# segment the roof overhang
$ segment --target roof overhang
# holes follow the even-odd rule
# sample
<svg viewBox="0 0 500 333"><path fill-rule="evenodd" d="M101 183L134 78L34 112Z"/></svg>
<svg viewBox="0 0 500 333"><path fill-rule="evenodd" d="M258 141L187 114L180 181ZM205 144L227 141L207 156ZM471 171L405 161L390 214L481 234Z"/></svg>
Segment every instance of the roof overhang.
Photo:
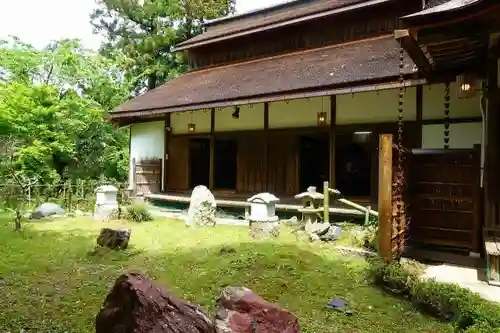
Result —
<svg viewBox="0 0 500 333"><path fill-rule="evenodd" d="M400 59L399 46L391 34L380 37L277 56L240 63L189 72L123 104L109 113L113 122L125 118L195 110L309 97L340 94L362 91L371 85L377 90L384 89L389 82L393 88L400 73L399 69ZM403 74L406 79L418 78L413 61L405 53L403 67ZM410 85L417 84L412 80Z"/></svg>
<svg viewBox="0 0 500 333"><path fill-rule="evenodd" d="M394 35L418 66L420 72L431 82L437 77L451 76L471 71L479 74L483 71L488 51L489 37L491 33L500 29L500 3L495 0L450 0L444 3L401 18L406 29L399 31Z"/></svg>
<svg viewBox="0 0 500 333"><path fill-rule="evenodd" d="M123 126L133 123L163 119L166 114L178 112L182 112L204 110L215 108L223 108L254 104L275 102L298 99L311 98L327 96L349 94L396 89L402 86L397 77L392 77L389 81L385 80L377 82L370 81L364 82L360 82L354 86L331 88L327 88L307 91L291 92L281 94L262 96L258 96L227 101L219 101L179 107L163 108L114 113L109 113L109 119L113 122ZM413 78L407 74L403 83L404 88L426 84L429 82L424 78Z"/></svg>

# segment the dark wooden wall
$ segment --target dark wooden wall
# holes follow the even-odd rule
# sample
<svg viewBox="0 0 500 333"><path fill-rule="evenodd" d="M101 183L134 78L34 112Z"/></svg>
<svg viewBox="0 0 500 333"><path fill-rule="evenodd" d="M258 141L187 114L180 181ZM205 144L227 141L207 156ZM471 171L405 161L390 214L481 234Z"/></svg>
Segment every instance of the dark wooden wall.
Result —
<svg viewBox="0 0 500 333"><path fill-rule="evenodd" d="M237 175L237 192L262 192L266 190L265 181L265 161L263 148L264 146L264 136L260 133L254 133L252 134L238 137L238 147L237 166L238 170Z"/></svg>
<svg viewBox="0 0 500 333"><path fill-rule="evenodd" d="M188 57L191 68L198 68L221 65L309 49L388 34L392 34L397 27L399 17L420 10L421 2L417 0L394 1L378 6L331 16L285 27L261 32L223 42L215 43L189 50Z"/></svg>
<svg viewBox="0 0 500 333"><path fill-rule="evenodd" d="M265 134L263 130L220 133L213 133L217 138L222 137L236 141L238 145L237 166L237 182L236 191L240 193L253 193L267 191L281 195L296 195L299 191L299 136L304 134L319 133L328 133L330 127L314 127L312 128L278 129L268 131L267 159L265 154ZM169 162L166 191L184 191L189 190L189 140L193 138L209 138L209 134L204 135L173 135L170 140L169 149ZM395 123L380 123L374 124L340 125L335 127L335 132L339 134L346 133L352 133L356 131L372 131L372 152L372 200L376 200L377 195L378 151L378 135L385 133L390 133L396 135L397 127ZM404 146L410 148L415 148L419 146L421 124L414 122L405 122L404 127ZM266 172L266 160L267 162L267 175Z"/></svg>

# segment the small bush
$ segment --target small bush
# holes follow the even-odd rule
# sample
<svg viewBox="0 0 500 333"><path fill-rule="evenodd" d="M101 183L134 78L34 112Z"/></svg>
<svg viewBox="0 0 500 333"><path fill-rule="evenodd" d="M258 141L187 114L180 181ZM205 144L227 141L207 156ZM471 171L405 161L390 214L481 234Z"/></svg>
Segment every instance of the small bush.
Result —
<svg viewBox="0 0 500 333"><path fill-rule="evenodd" d="M405 296L419 309L443 320L453 322L459 332L465 330L470 333L495 332L500 328L500 305L483 299L477 294L453 284L440 283L433 280L427 280L421 279L421 269L410 262L403 263L395 262L386 265L378 260L371 263L371 267L369 271L369 276L374 283L393 293Z"/></svg>
<svg viewBox="0 0 500 333"><path fill-rule="evenodd" d="M124 216L126 220L140 223L143 222L152 221L153 217L151 213L149 212L148 207L144 204L133 204L129 206L128 206L125 211L125 216Z"/></svg>

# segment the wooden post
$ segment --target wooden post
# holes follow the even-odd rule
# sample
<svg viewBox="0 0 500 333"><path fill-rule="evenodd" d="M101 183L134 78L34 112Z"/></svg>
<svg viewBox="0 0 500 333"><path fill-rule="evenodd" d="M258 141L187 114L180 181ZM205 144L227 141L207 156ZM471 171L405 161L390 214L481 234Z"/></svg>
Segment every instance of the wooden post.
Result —
<svg viewBox="0 0 500 333"><path fill-rule="evenodd" d="M498 186L500 179L500 154L498 148L500 141L500 132L499 128L500 118L500 96L499 98L500 89L498 86L498 60L495 58L490 58L488 63L487 72L488 89L487 96L488 100L486 114L486 131L485 154L484 177L484 182L485 226L491 228L500 228L500 193Z"/></svg>
<svg viewBox="0 0 500 333"><path fill-rule="evenodd" d="M169 154L169 145L171 133L171 113L167 113L165 117L164 130L164 153L162 173L162 187L161 185L162 192L167 192L168 188L168 176Z"/></svg>
<svg viewBox="0 0 500 333"><path fill-rule="evenodd" d="M264 158L264 181L265 187L264 191L270 188L268 181L269 183L269 174L268 170L269 162L269 152L268 154L269 148L269 142L268 144L269 138L269 103L265 101L264 106Z"/></svg>
<svg viewBox="0 0 500 333"><path fill-rule="evenodd" d="M215 117L216 111L215 113L215 108L212 108L211 111L210 135L210 148L209 181L209 188L212 192L213 191L215 184L214 174L215 170L214 171L215 165Z"/></svg>
<svg viewBox="0 0 500 333"><path fill-rule="evenodd" d="M335 159L336 151L336 122L337 106L337 102L336 95L332 95L330 98L330 119L329 142L329 183L331 188L335 188L336 185L335 180L335 165L336 157Z"/></svg>
<svg viewBox="0 0 500 333"><path fill-rule="evenodd" d="M329 197L330 193L329 188L329 182L327 181L326 180L323 184L324 203L324 223L329 223Z"/></svg>
<svg viewBox="0 0 500 333"><path fill-rule="evenodd" d="M422 143L423 133L422 135L423 127L423 86L419 84L416 88L416 128L417 126L415 142L416 140L416 148L422 148Z"/></svg>
<svg viewBox="0 0 500 333"><path fill-rule="evenodd" d="M135 196L137 192L137 187L136 176L137 178L136 171L136 161L135 157L133 158L132 159L132 180L131 178L132 184L132 195Z"/></svg>
<svg viewBox="0 0 500 333"><path fill-rule="evenodd" d="M392 144L393 138L392 134L380 134L379 149L379 156L378 207L379 216L378 225L378 239L380 256L386 261L388 262L392 261L392 251L391 247L392 231L392 178L393 174L392 169L393 160L392 159Z"/></svg>

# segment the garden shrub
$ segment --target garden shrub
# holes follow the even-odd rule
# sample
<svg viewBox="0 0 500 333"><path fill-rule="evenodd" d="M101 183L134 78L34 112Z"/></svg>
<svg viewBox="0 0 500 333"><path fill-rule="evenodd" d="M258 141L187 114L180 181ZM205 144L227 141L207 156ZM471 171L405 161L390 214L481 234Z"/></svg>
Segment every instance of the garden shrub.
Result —
<svg viewBox="0 0 500 333"><path fill-rule="evenodd" d="M407 297L417 308L445 321L450 321L454 323L458 331L465 331L470 333L499 332L500 326L500 305L483 299L477 294L453 284L441 283L431 280L422 279L420 268L411 262L394 262L390 264L386 264L376 259L370 264L369 277L374 283L393 293Z"/></svg>
<svg viewBox="0 0 500 333"><path fill-rule="evenodd" d="M138 223L150 221L154 220L152 215L148 209L147 205L143 204L139 204L138 203L130 205L126 208L125 213L125 219L134 222L138 222Z"/></svg>

